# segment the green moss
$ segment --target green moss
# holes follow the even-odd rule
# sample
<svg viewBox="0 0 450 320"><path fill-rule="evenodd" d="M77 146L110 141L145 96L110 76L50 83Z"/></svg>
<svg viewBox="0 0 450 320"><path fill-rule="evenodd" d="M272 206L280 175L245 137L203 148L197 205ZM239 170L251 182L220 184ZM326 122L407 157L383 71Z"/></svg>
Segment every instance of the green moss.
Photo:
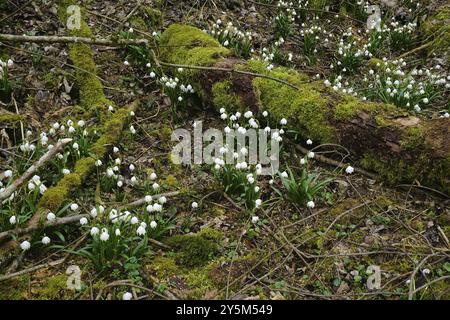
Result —
<svg viewBox="0 0 450 320"><path fill-rule="evenodd" d="M114 105L111 101L106 98L103 91L103 86L97 76L97 70L92 51L89 45L78 43L69 45L69 56L75 67L75 73L77 84L79 88L80 104L88 113L90 115L102 115L107 109L108 105ZM82 16L80 29L76 29L68 30L69 35L83 37L93 37L92 31L91 31L84 18L85 14L82 9ZM66 10L69 5L76 4L74 1L62 1L60 6L59 13L60 19L62 23L66 24L68 17Z"/></svg>
<svg viewBox="0 0 450 320"><path fill-rule="evenodd" d="M396 108L393 106L388 104L374 103L367 103L355 98L355 97L348 95L343 95L340 103L336 106L334 115L337 120L349 120L355 117L360 112L364 112L374 116L381 114L383 119L387 112L398 113Z"/></svg>
<svg viewBox="0 0 450 320"><path fill-rule="evenodd" d="M47 279L45 283L44 283L38 288L34 290L33 294L33 298L39 300L71 300L75 298L77 294L77 292L73 290L67 289L67 282L68 276L63 274L59 275L53 276Z"/></svg>
<svg viewBox="0 0 450 320"><path fill-rule="evenodd" d="M141 15L145 21L145 24L150 28L156 29L162 27L164 18L163 14L160 10L153 8L149 6L141 6L140 11Z"/></svg>
<svg viewBox="0 0 450 320"><path fill-rule="evenodd" d="M17 277L8 280L0 281L0 300L22 300L27 298L27 293L29 285L30 279L29 275L25 275Z"/></svg>
<svg viewBox="0 0 450 320"><path fill-rule="evenodd" d="M162 58L167 62L175 64L180 64L202 66L210 66L217 62L224 57L230 55L230 51L219 44L216 40L197 28L186 25L178 24L173 24L161 35L161 45L162 45L160 53ZM183 75L190 77L199 74L199 70L190 69L183 71Z"/></svg>
<svg viewBox="0 0 450 320"><path fill-rule="evenodd" d="M422 127L418 126L414 127L408 127L403 134L403 137L401 141L401 146L406 150L414 150L423 145L425 137L424 136L424 131Z"/></svg>
<svg viewBox="0 0 450 320"><path fill-rule="evenodd" d="M213 98L213 104L218 108L224 108L228 110L243 110L244 107L239 96L235 94L232 90L232 83L227 80L225 81L217 82L213 84L211 93Z"/></svg>
<svg viewBox="0 0 450 320"><path fill-rule="evenodd" d="M201 266L212 259L218 252L218 243L217 234L210 231L202 231L197 234L189 235L179 235L171 237L165 240L166 244L174 248L177 252L177 256L176 260L178 264L188 267L196 267ZM212 235L214 239L210 239Z"/></svg>
<svg viewBox="0 0 450 320"><path fill-rule="evenodd" d="M429 48L429 52L433 52L437 49L443 48L448 50L450 43L450 5L445 5L438 8L436 12L428 17L421 25L421 31L427 41L432 41L432 44Z"/></svg>
<svg viewBox="0 0 450 320"><path fill-rule="evenodd" d="M179 187L180 185L180 183L176 177L172 175L168 175L164 181L164 185L168 187L168 188L172 188Z"/></svg>
<svg viewBox="0 0 450 320"><path fill-rule="evenodd" d="M151 263L146 266L146 270L151 273L155 275L159 280L166 281L170 277L174 275L179 274L179 268L176 264L174 257L161 256L157 256L152 259Z"/></svg>
<svg viewBox="0 0 450 320"><path fill-rule="evenodd" d="M300 90L296 90L285 85L265 78L254 78L253 83L259 104L264 110L268 110L273 118L279 119L286 118L292 127L297 128L301 135L319 141L336 142L336 136L333 128L329 122L332 114L332 110L328 105L328 101L314 87L314 85L308 84L303 85Z"/></svg>
<svg viewBox="0 0 450 320"><path fill-rule="evenodd" d="M16 114L12 114L7 113L9 114L0 114L0 125L5 124L13 124L25 120L24 116Z"/></svg>

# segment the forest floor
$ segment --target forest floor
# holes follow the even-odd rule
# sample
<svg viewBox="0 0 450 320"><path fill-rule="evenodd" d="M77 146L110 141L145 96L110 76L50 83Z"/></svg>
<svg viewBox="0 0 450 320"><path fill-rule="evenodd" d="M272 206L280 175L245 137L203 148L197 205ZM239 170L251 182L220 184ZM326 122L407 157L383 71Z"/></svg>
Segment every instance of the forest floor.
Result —
<svg viewBox="0 0 450 320"><path fill-rule="evenodd" d="M257 179L263 206L247 210L244 198L227 195L213 168L206 165L179 166L173 163L171 133L178 128L192 129L194 122L202 121L203 128L223 128L223 122L212 107L200 104L194 99L174 112L171 100L158 79L151 76L148 69L137 62L139 51L129 47L92 45L93 56L105 95L117 108L131 103L139 97L141 103L130 123L134 130L126 128L115 152L103 160L104 166L90 175L81 188L71 193L55 215L89 213L100 204L109 210L151 194L180 192L161 201L163 212L152 212L148 221L157 222L157 227L147 226L146 242L142 245L134 230L118 252L113 248L99 249L89 233L96 222L92 219L87 226L76 223L39 230L31 239L31 249L14 255L0 271L0 299L122 299L128 291L136 299L372 299L450 299L450 225L449 197L440 191L420 184L387 185L374 174L369 177L356 171L350 175L345 169L348 163L358 168L347 149L336 145L308 145L305 137L289 136L283 140L280 165L297 173L302 172L301 160L309 158L301 150L307 149L341 164L337 167L318 158L308 159L308 171L330 180L314 199L314 207L288 201L281 179ZM76 107L80 102L75 69L65 43L20 43L0 41L0 58L10 58L15 62L9 73L13 89L13 100L0 104L0 108L26 116L24 127L4 130L1 139L0 172L10 169L21 173L40 157L20 153L19 146L25 134L30 142L39 144L39 132L46 132L56 121L63 125L71 118L75 124L80 118ZM99 38L115 37L122 32L150 36L154 31L160 33L173 23L183 22L208 30L219 18L224 26L231 20L240 30L253 32L252 44L255 53L271 47L278 39L273 24L276 1L164 1L159 5L163 24L149 24L144 8L158 6L152 0L138 1L82 1L89 28ZM7 9L0 12L0 33L22 35L65 35L66 31L58 18L58 1L32 1L22 7L19 1L10 0ZM279 62L323 81L329 76L334 46L325 47L321 55L306 55L300 26L296 26L279 50L286 56L292 52L293 58ZM15 229L10 222L11 215L24 222L30 218L40 196L29 191L25 182L22 196L0 208L0 231ZM307 15L317 25L329 30L330 42L336 43L349 27L366 29L359 19L337 19L333 14L308 11ZM425 60L415 52L405 57L408 65L432 69L438 64L448 73L448 60L437 52ZM439 117L448 111L449 90L445 89L435 97L432 104L421 113L425 117ZM53 165L39 173L48 188L55 185L64 175ZM70 266L79 266L81 274L81 286L77 291L66 287L73 274L67 273ZM121 186L109 182L106 169L119 165ZM363 68L345 80L351 83L361 83L369 68ZM390 58L410 50L386 48L383 54ZM88 130L97 130L97 119L83 119ZM128 210L139 218L146 210L145 205ZM51 245L41 245L43 235L51 239ZM79 204L75 211L70 208L71 203ZM136 186L130 179L134 176L139 182ZM156 193L153 185L156 181L160 185ZM395 13L400 16L407 15L407 11Z"/></svg>

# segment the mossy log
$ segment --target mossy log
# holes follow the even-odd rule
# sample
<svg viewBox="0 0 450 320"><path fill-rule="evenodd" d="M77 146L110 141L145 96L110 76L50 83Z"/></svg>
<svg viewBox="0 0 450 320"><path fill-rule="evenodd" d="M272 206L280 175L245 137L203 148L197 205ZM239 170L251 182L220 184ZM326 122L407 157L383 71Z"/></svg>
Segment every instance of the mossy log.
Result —
<svg viewBox="0 0 450 320"><path fill-rule="evenodd" d="M173 24L162 34L161 43L160 60L175 65L191 65L221 68L229 68L268 75L287 81L296 86L298 90L270 79L229 72L192 69L186 68L181 72L173 68L178 77L192 82L205 104L213 106L217 109L223 107L233 110L237 109L268 110L276 121L284 117L288 119L290 126L298 130L304 138L311 138L317 143L335 143L346 147L363 168L375 172L390 184L418 182L450 194L450 148L447 140L450 132L449 119L442 118L430 120L420 118L389 104L363 102L352 96L338 93L328 88L319 81L311 81L309 77L294 70L281 67L268 71L265 64L258 60L246 61L233 57L232 53L203 31L187 25Z"/></svg>
<svg viewBox="0 0 450 320"><path fill-rule="evenodd" d="M88 115L101 117L110 105L115 106L113 102L107 99L103 91L103 86L97 74L97 70L92 49L88 44L80 43L73 43L69 45L69 57L72 61L76 69L75 73L77 86L78 86L80 103ZM70 36L88 38L94 38L93 34L86 22L84 18L84 11L81 9L82 16L79 29L68 29L67 31ZM61 23L66 25L69 18L69 14L67 10L69 6L78 4L71 0L61 0L58 13Z"/></svg>

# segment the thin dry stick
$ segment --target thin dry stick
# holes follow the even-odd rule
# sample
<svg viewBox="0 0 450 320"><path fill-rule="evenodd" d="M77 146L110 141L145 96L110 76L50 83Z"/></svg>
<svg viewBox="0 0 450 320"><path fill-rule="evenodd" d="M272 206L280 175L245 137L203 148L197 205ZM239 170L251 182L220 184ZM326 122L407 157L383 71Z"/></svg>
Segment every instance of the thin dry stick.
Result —
<svg viewBox="0 0 450 320"><path fill-rule="evenodd" d="M110 46L117 45L128 45L132 44L137 45L149 45L149 40L145 39L118 39L96 38L85 37L63 36L32 36L22 35L4 34L0 34L0 41L19 42L47 43L82 43L92 45Z"/></svg>
<svg viewBox="0 0 450 320"><path fill-rule="evenodd" d="M62 263L67 259L63 258L58 260L38 265L13 273L5 275L0 276L0 282L3 281L19 276L23 275L27 273L30 273L37 270L58 265Z"/></svg>
<svg viewBox="0 0 450 320"><path fill-rule="evenodd" d="M12 194L24 183L30 179L30 177L56 154L63 149L65 145L66 145L72 141L72 139L62 139L52 148L45 154L34 164L30 167L27 170L22 176L17 179L9 186L2 192L0 194L0 202L8 198Z"/></svg>
<svg viewBox="0 0 450 320"><path fill-rule="evenodd" d="M82 214L78 215L70 216L66 217L58 218L52 221L47 221L42 225L36 225L19 229L10 230L6 231L0 233L0 242L5 239L13 235L20 236L31 233L32 232L38 230L42 228L59 226L68 224L73 223L78 221L82 218L86 218L90 216L87 214Z"/></svg>
<svg viewBox="0 0 450 320"><path fill-rule="evenodd" d="M194 69L206 71L215 71L233 73L248 75L254 77L269 79L286 85L296 90L300 90L298 87L292 84L287 81L274 77L268 75L238 70L232 68L228 68L210 67L190 65L176 64L169 63L161 61L157 61L160 65L175 68ZM304 83L309 82L308 80Z"/></svg>
<svg viewBox="0 0 450 320"><path fill-rule="evenodd" d="M323 163L324 163L342 168L342 169L346 169L346 165L342 163L324 156L317 154L314 156L314 160L315 159ZM377 180L378 178L376 174L367 171L360 168L354 167L354 171L357 172L374 180ZM294 146L301 152L305 155L309 153L309 150L297 144Z"/></svg>

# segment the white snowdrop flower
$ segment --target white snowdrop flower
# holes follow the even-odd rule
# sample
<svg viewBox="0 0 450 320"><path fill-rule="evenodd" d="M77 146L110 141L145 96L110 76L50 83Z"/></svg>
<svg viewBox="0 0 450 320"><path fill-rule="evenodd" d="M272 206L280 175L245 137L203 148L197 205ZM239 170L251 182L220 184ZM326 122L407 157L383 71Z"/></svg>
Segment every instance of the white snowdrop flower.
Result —
<svg viewBox="0 0 450 320"><path fill-rule="evenodd" d="M120 158L116 158L115 160L115 164L117 165L121 165L121 159Z"/></svg>
<svg viewBox="0 0 450 320"><path fill-rule="evenodd" d="M63 175L64 174L65 175L70 174L70 170L65 168L62 170Z"/></svg>
<svg viewBox="0 0 450 320"><path fill-rule="evenodd" d="M77 144L76 142L72 145L73 149L78 150L79 148L78 142Z"/></svg>
<svg viewBox="0 0 450 320"><path fill-rule="evenodd" d="M253 224L255 224L259 222L259 217L257 216L253 216L251 220Z"/></svg>
<svg viewBox="0 0 450 320"><path fill-rule="evenodd" d="M253 184L255 181L255 179L251 176L250 175L247 179L250 184Z"/></svg>
<svg viewBox="0 0 450 320"><path fill-rule="evenodd" d="M274 180L272 179L269 180L269 185L272 185L274 182Z"/></svg>
<svg viewBox="0 0 450 320"><path fill-rule="evenodd" d="M315 207L315 203L312 201L308 201L307 203L307 207L311 209L313 209Z"/></svg>
<svg viewBox="0 0 450 320"><path fill-rule="evenodd" d="M151 78L155 78L156 76L157 75L153 72L151 72L150 75Z"/></svg>
<svg viewBox="0 0 450 320"><path fill-rule="evenodd" d="M431 273L430 269L426 268L422 270L422 274L425 275L427 275Z"/></svg>
<svg viewBox="0 0 450 320"><path fill-rule="evenodd" d="M262 200L261 199L257 199L255 202L255 206L256 208L260 207L261 203L262 205Z"/></svg>
<svg viewBox="0 0 450 320"><path fill-rule="evenodd" d="M224 132L227 134L229 134L231 132L231 128L229 128L228 126L224 128Z"/></svg>
<svg viewBox="0 0 450 320"><path fill-rule="evenodd" d="M288 177L288 173L285 171L281 173L281 177L283 178L287 178Z"/></svg>
<svg viewBox="0 0 450 320"><path fill-rule="evenodd" d="M46 245L50 244L51 241L49 237L48 236L44 236L41 241L43 245Z"/></svg>
<svg viewBox="0 0 450 320"><path fill-rule="evenodd" d="M130 181L133 186L137 184L137 178L134 176L132 176L130 180Z"/></svg>
<svg viewBox="0 0 450 320"><path fill-rule="evenodd" d="M120 229L116 229L115 231L115 235L118 236L122 235L121 234L121 233Z"/></svg>
<svg viewBox="0 0 450 320"><path fill-rule="evenodd" d="M256 193L260 191L260 187L259 186L255 186L254 190Z"/></svg>
<svg viewBox="0 0 450 320"><path fill-rule="evenodd" d="M142 236L145 235L146 231L146 229L142 226L140 226L138 227L136 232L138 236Z"/></svg>
<svg viewBox="0 0 450 320"><path fill-rule="evenodd" d="M155 31L153 31L152 34L153 37L157 37L158 35L159 34Z"/></svg>
<svg viewBox="0 0 450 320"><path fill-rule="evenodd" d="M79 204L73 203L70 205L70 209L73 211L74 211L78 210L79 206L77 205Z"/></svg>
<svg viewBox="0 0 450 320"><path fill-rule="evenodd" d="M133 33L134 31L134 30L131 26L128 31L129 33Z"/></svg>
<svg viewBox="0 0 450 320"><path fill-rule="evenodd" d="M154 183L152 186L152 187L155 191L159 189L159 187L160 187L158 183Z"/></svg>
<svg viewBox="0 0 450 320"><path fill-rule="evenodd" d="M286 125L287 124L287 120L284 118L283 117L280 121L280 125Z"/></svg>
<svg viewBox="0 0 450 320"><path fill-rule="evenodd" d="M108 177L110 177L114 176L114 172L112 168L108 168L106 172Z"/></svg>
<svg viewBox="0 0 450 320"><path fill-rule="evenodd" d="M429 99L427 98L423 98L423 100L422 100L424 104L428 104L429 103Z"/></svg>
<svg viewBox="0 0 450 320"><path fill-rule="evenodd" d="M325 80L324 83L326 87L330 87L331 86L331 82L329 80Z"/></svg>
<svg viewBox="0 0 450 320"><path fill-rule="evenodd" d="M112 168L113 172L118 172L119 171L119 167L117 166L115 166Z"/></svg>
<svg viewBox="0 0 450 320"><path fill-rule="evenodd" d="M215 164L214 166L215 170L220 170L221 167L220 164Z"/></svg>
<svg viewBox="0 0 450 320"><path fill-rule="evenodd" d="M156 229L157 227L157 222L156 221L152 221L150 222L150 226L152 229Z"/></svg>
<svg viewBox="0 0 450 320"><path fill-rule="evenodd" d="M192 202L191 206L193 210L194 209L197 209L198 207L198 203L196 202Z"/></svg>
<svg viewBox="0 0 450 320"><path fill-rule="evenodd" d="M10 69L14 64L14 63L12 59L8 59L7 64L7 65Z"/></svg>
<svg viewBox="0 0 450 320"><path fill-rule="evenodd" d="M150 175L150 179L152 180L156 180L157 176L155 172L152 172Z"/></svg>
<svg viewBox="0 0 450 320"><path fill-rule="evenodd" d="M135 112L134 111L130 111L130 116L133 117L135 116Z"/></svg>
<svg viewBox="0 0 450 320"><path fill-rule="evenodd" d="M118 148L114 146L113 149L113 153L118 153L119 152L119 148Z"/></svg>
<svg viewBox="0 0 450 320"><path fill-rule="evenodd" d="M153 210L157 212L161 212L162 210L162 205L161 205L157 203L156 202L153 206Z"/></svg>
<svg viewBox="0 0 450 320"><path fill-rule="evenodd" d="M348 166L345 171L346 171L347 174L352 174L354 172L354 168L352 166Z"/></svg>
<svg viewBox="0 0 450 320"><path fill-rule="evenodd" d="M82 225L86 225L88 222L87 218L84 217L80 219L80 224Z"/></svg>
<svg viewBox="0 0 450 320"><path fill-rule="evenodd" d="M158 203L165 204L167 202L167 198L165 196L161 196L158 201L160 202Z"/></svg>
<svg viewBox="0 0 450 320"><path fill-rule="evenodd" d="M132 298L132 294L129 292L125 292L122 297L122 300L131 300Z"/></svg>
<svg viewBox="0 0 450 320"><path fill-rule="evenodd" d="M134 133L135 135L136 131L133 125L131 125L130 127L130 131L133 135Z"/></svg>
<svg viewBox="0 0 450 320"><path fill-rule="evenodd" d="M312 152L310 152L307 154L308 158L313 159L315 157L315 153L311 151Z"/></svg>
<svg viewBox="0 0 450 320"><path fill-rule="evenodd" d="M79 120L77 123L79 127L84 127L85 123L85 121L83 120Z"/></svg>
<svg viewBox="0 0 450 320"><path fill-rule="evenodd" d="M311 139L309 139L306 141L307 145L312 145L313 143Z"/></svg>
<svg viewBox="0 0 450 320"><path fill-rule="evenodd" d="M227 40L222 44L226 47L229 45L229 41Z"/></svg>
<svg viewBox="0 0 450 320"><path fill-rule="evenodd" d="M225 108L220 108L220 111L219 109L220 114L222 114L226 112Z"/></svg>
<svg viewBox="0 0 450 320"><path fill-rule="evenodd" d="M39 186L40 194L44 194L46 192L47 188L44 184L41 183Z"/></svg>
<svg viewBox="0 0 450 320"><path fill-rule="evenodd" d="M151 204L147 205L146 210L146 211L150 213L154 211L153 206L154 205Z"/></svg>
<svg viewBox="0 0 450 320"><path fill-rule="evenodd" d="M29 250L31 246L30 242L26 241L23 241L20 245L21 249L24 251Z"/></svg>
<svg viewBox="0 0 450 320"><path fill-rule="evenodd" d="M100 236L100 240L104 242L108 241L110 236L109 235L109 234L106 229L103 229L101 234Z"/></svg>
<svg viewBox="0 0 450 320"><path fill-rule="evenodd" d="M102 214L105 212L105 208L101 205L99 207L99 213Z"/></svg>
<svg viewBox="0 0 450 320"><path fill-rule="evenodd" d="M95 165L98 167L102 166L102 164L103 164L101 160L96 160Z"/></svg>
<svg viewBox="0 0 450 320"><path fill-rule="evenodd" d="M253 115L252 111L248 111L244 113L244 117L248 119L252 117Z"/></svg>
<svg viewBox="0 0 450 320"><path fill-rule="evenodd" d="M446 113L444 113L443 117L445 118L449 118L450 116L450 115L447 111Z"/></svg>
<svg viewBox="0 0 450 320"><path fill-rule="evenodd" d="M60 128L60 124L58 122L54 122L56 123L53 123L52 128L56 130L58 130Z"/></svg>
<svg viewBox="0 0 450 320"><path fill-rule="evenodd" d="M12 170L6 170L4 173L4 177L7 178L11 178L13 174Z"/></svg>
<svg viewBox="0 0 450 320"><path fill-rule="evenodd" d="M93 208L92 208L90 212L90 216L94 218L98 215L97 209L95 207Z"/></svg>
<svg viewBox="0 0 450 320"><path fill-rule="evenodd" d="M146 195L144 198L145 202L150 203L153 199L151 195Z"/></svg>
<svg viewBox="0 0 450 320"><path fill-rule="evenodd" d="M178 99L179 102L183 101L183 97L179 96Z"/></svg>
<svg viewBox="0 0 450 320"><path fill-rule="evenodd" d="M92 227L90 231L91 236L93 236L98 235L100 231L99 228L95 227Z"/></svg>
<svg viewBox="0 0 450 320"><path fill-rule="evenodd" d="M52 212L49 212L46 217L49 222L50 220L50 222L55 220L56 219L56 215Z"/></svg>
<svg viewBox="0 0 450 320"><path fill-rule="evenodd" d="M129 169L132 173L135 169L135 166L132 164L129 165Z"/></svg>
<svg viewBox="0 0 450 320"><path fill-rule="evenodd" d="M133 216L130 221L131 224L133 225L138 223L139 221L137 217Z"/></svg>
<svg viewBox="0 0 450 320"><path fill-rule="evenodd" d="M220 116L220 117L222 120L226 120L228 116L227 115L226 113L222 113Z"/></svg>
<svg viewBox="0 0 450 320"><path fill-rule="evenodd" d="M17 221L16 216L13 215L13 217L12 215L9 219L10 224L14 225L14 223L15 225Z"/></svg>
<svg viewBox="0 0 450 320"><path fill-rule="evenodd" d="M129 66L129 62L126 60L122 63L126 66Z"/></svg>

